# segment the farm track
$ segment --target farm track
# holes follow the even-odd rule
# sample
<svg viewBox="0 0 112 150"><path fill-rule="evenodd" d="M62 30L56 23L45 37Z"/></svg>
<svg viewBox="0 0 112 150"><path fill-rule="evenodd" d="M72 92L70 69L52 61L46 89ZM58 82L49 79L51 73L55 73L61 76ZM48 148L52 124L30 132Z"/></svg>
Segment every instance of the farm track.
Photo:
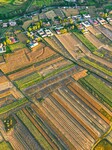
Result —
<svg viewBox="0 0 112 150"><path fill-rule="evenodd" d="M64 134L63 127L62 127L57 123L58 122L53 119L55 118L51 119L51 114L47 113L49 114L46 113L45 109L41 108L43 107L41 106L40 105L36 103L35 105L33 104L32 103L32 107L41 117L43 119L50 125L48 126L52 126L51 127L59 136L66 144L67 146L66 150L68 149L75 150L77 150L75 148L70 141L69 138L66 137L66 134Z"/></svg>
<svg viewBox="0 0 112 150"><path fill-rule="evenodd" d="M110 124L110 121L100 113L101 108L102 108L92 97L87 94L87 92L86 92L81 88L80 87L78 84L72 83L69 85L68 84L68 88L75 94L85 103L91 108L104 120L106 120L104 121L108 124ZM79 92L80 90L80 94Z"/></svg>
<svg viewBox="0 0 112 150"><path fill-rule="evenodd" d="M64 122L65 120L65 125L66 123L69 127L67 128L70 128L72 133L73 133L73 136L76 140L78 144L79 142L79 146L80 144L82 148L83 146L83 149L87 149L89 150L91 146L91 142L87 139L87 136L86 138L79 129L74 123L74 118L71 118L73 117L69 115L63 107L61 108L59 103L57 103L56 104L55 99L53 99L50 95L50 98L46 98L46 101L45 102L52 107L53 107L53 108L62 119ZM87 143L87 146L86 144L84 143ZM77 140L78 138L78 142ZM85 147L84 145L85 144Z"/></svg>
<svg viewBox="0 0 112 150"><path fill-rule="evenodd" d="M25 114L35 126L44 137L48 142L54 150L58 150L57 146L55 144L52 140L46 133L42 128L42 127L39 126L34 118L32 118L32 117L26 109L23 109L23 111Z"/></svg>
<svg viewBox="0 0 112 150"><path fill-rule="evenodd" d="M88 126L86 119L85 121L84 118L81 117L80 119L78 115L80 115L75 113L77 112L74 112L73 108L65 102L61 96L56 93L52 93L51 95L66 109L82 126L83 124L83 126L87 131L88 129L88 131L93 138L96 139L98 138L98 133L96 133L93 131L93 127L92 129L90 125Z"/></svg>
<svg viewBox="0 0 112 150"><path fill-rule="evenodd" d="M105 131L105 130L103 126L98 122L94 119L92 115L91 116L87 110L86 112L86 108L83 107L85 106L78 103L75 103L74 99L72 99L72 97L66 93L66 95L64 91L59 89L60 90L58 90L61 95L71 104L72 104L75 109L76 107L76 111L77 109L79 113L83 115L86 119L87 120L91 123L91 125L95 127L100 133L101 135L103 131L104 133Z"/></svg>

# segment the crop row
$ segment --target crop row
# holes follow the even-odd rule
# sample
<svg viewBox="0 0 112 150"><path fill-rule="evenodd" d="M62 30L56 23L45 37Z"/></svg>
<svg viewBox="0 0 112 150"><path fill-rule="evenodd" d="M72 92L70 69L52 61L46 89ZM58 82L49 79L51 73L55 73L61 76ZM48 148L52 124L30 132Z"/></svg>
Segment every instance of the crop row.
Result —
<svg viewBox="0 0 112 150"><path fill-rule="evenodd" d="M20 99L22 100L18 100L10 104L0 108L0 115L8 112L14 109L16 109L16 108L21 106L27 103L29 101L25 98Z"/></svg>
<svg viewBox="0 0 112 150"><path fill-rule="evenodd" d="M93 52L97 50L97 49L86 37L85 38L83 34L76 32L73 33L80 39L80 41L92 52Z"/></svg>
<svg viewBox="0 0 112 150"><path fill-rule="evenodd" d="M32 123L29 119L24 113L23 111L19 111L18 113L17 111L17 115L20 119L25 125L33 135L35 138L40 144L44 149L52 150L51 146L49 144L43 136L36 127L35 124Z"/></svg>
<svg viewBox="0 0 112 150"><path fill-rule="evenodd" d="M89 91L98 99L102 102L105 103L107 103L111 108L112 106L112 98L111 89L105 85L105 84L101 82L102 81L98 79L91 75L88 76L82 79L80 79L79 83Z"/></svg>
<svg viewBox="0 0 112 150"><path fill-rule="evenodd" d="M106 74L110 76L112 76L112 72L104 68L93 62L83 57L81 60L85 63L91 66L92 66L97 69Z"/></svg>

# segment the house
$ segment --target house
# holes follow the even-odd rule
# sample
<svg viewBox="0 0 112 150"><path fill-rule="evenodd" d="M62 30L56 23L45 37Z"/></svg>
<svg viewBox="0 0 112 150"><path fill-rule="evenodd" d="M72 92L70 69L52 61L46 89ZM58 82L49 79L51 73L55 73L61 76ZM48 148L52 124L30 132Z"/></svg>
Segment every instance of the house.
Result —
<svg viewBox="0 0 112 150"><path fill-rule="evenodd" d="M2 27L4 28L8 27L8 23L3 23Z"/></svg>
<svg viewBox="0 0 112 150"><path fill-rule="evenodd" d="M88 27L92 25L88 22L90 21L86 21L81 23L85 26L83 27Z"/></svg>
<svg viewBox="0 0 112 150"><path fill-rule="evenodd" d="M53 34L49 29L45 29L45 34L46 32L47 36L53 36Z"/></svg>
<svg viewBox="0 0 112 150"><path fill-rule="evenodd" d="M43 29L41 29L37 31L40 36L42 37L46 37L47 35Z"/></svg>
<svg viewBox="0 0 112 150"><path fill-rule="evenodd" d="M102 25L107 24L107 21L102 18L97 18L98 22Z"/></svg>
<svg viewBox="0 0 112 150"><path fill-rule="evenodd" d="M89 19L89 22L94 26L98 26L99 24L99 22L95 19Z"/></svg>
<svg viewBox="0 0 112 150"><path fill-rule="evenodd" d="M112 26L112 18L107 18L108 24L109 22Z"/></svg>
<svg viewBox="0 0 112 150"><path fill-rule="evenodd" d="M9 25L13 27L14 26L16 26L16 22L14 21L9 21Z"/></svg>
<svg viewBox="0 0 112 150"><path fill-rule="evenodd" d="M92 17L88 14L83 14L83 18L87 20L88 20Z"/></svg>
<svg viewBox="0 0 112 150"><path fill-rule="evenodd" d="M35 41L30 41L29 46L31 48L33 48L38 45L38 42L34 40Z"/></svg>
<svg viewBox="0 0 112 150"><path fill-rule="evenodd" d="M0 53L2 53L6 52L6 50L5 46L1 43L0 44Z"/></svg>

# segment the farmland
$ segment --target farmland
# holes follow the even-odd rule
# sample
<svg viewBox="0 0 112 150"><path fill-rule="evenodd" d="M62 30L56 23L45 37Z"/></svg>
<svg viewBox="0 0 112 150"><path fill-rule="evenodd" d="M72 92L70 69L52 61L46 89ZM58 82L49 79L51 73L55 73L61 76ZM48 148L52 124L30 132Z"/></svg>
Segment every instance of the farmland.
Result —
<svg viewBox="0 0 112 150"><path fill-rule="evenodd" d="M8 20L6 24L4 20L0 22L0 27L2 27L4 33L1 38L0 49L1 54L0 61L0 149L2 150L1 147L7 150L56 150L86 150L111 149L112 129L112 58L112 46L111 41L112 35L111 24L104 19L107 23L104 25L99 22L97 17L95 24L92 24L92 16L82 14L83 12L83 6L65 7L45 7L51 5L58 5L59 0L48 0L44 1L40 0L28 0L20 1L15 0L5 4L3 10L6 7L12 6L5 12L1 14L2 3L0 3L0 17L10 18L16 15L16 17L24 12L24 16L22 16L17 20ZM11 26L10 23L18 23L14 26ZM7 47L7 52L2 51ZM62 0L60 3L66 2ZM26 23L26 28L23 28ZM37 11L41 8L41 11ZM7 31L5 32L4 27ZM31 12L31 14L26 12Z"/></svg>
<svg viewBox="0 0 112 150"><path fill-rule="evenodd" d="M7 142L4 141L0 143L0 149L2 150L3 149L8 150L12 150L12 149L11 145Z"/></svg>
<svg viewBox="0 0 112 150"><path fill-rule="evenodd" d="M100 100L101 98L104 102L105 103L106 103L112 107L112 100L111 102L112 98L111 95L112 97L111 91L112 93L111 89L106 86L104 85L106 84L104 84L99 80L93 76L91 75L88 76L80 80L79 83L80 81L82 85L91 91L93 95L97 95L96 98L98 96Z"/></svg>

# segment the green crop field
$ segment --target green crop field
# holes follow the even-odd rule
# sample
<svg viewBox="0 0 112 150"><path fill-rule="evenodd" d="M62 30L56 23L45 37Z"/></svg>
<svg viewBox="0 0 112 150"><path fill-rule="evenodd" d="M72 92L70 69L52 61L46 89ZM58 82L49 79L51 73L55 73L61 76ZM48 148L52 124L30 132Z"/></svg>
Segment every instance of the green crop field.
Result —
<svg viewBox="0 0 112 150"><path fill-rule="evenodd" d="M106 69L101 66L100 66L94 62L91 61L86 58L83 57L81 60L85 63L97 69L106 74L110 76L112 76L112 72Z"/></svg>
<svg viewBox="0 0 112 150"><path fill-rule="evenodd" d="M105 139L101 141L100 141L96 147L95 146L94 150L112 150L112 144Z"/></svg>
<svg viewBox="0 0 112 150"><path fill-rule="evenodd" d="M25 98L23 98L23 99L15 101L15 102L0 108L0 114L6 113L14 109L16 109L16 108L21 106L28 102L29 101Z"/></svg>
<svg viewBox="0 0 112 150"><path fill-rule="evenodd" d="M93 75L89 75L79 80L79 84L80 83L88 90L102 102L105 103L111 107L112 107L112 90L104 83L99 79L93 76Z"/></svg>
<svg viewBox="0 0 112 150"><path fill-rule="evenodd" d="M11 145L7 142L4 141L0 143L0 150L12 150L12 149Z"/></svg>
<svg viewBox="0 0 112 150"><path fill-rule="evenodd" d="M92 52L96 51L97 49L85 36L77 31L73 33L77 36L77 39L78 37L80 41Z"/></svg>
<svg viewBox="0 0 112 150"><path fill-rule="evenodd" d="M35 126L30 120L24 113L23 111L19 111L18 113L17 111L17 115L20 119L25 125L33 135L38 142L39 142L41 146L45 149L51 150L52 149L48 142L46 140L43 136Z"/></svg>

